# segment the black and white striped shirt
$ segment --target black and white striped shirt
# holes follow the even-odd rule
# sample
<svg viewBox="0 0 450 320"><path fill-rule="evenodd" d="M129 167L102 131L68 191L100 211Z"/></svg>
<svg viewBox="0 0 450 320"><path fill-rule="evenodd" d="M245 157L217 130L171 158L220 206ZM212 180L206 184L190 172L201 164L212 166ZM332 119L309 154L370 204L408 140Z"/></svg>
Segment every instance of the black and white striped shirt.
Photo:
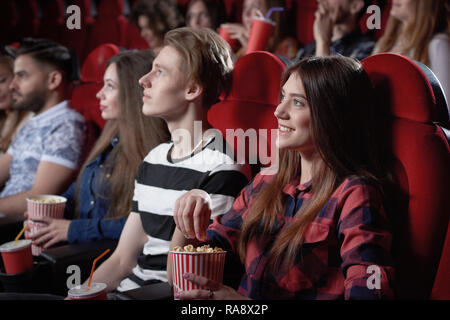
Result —
<svg viewBox="0 0 450 320"><path fill-rule="evenodd" d="M133 289L155 280L167 281L166 262L171 238L175 228L175 223L173 217L174 206L177 199L188 191L194 189L201 189L207 192L211 198L212 219L216 216L227 212L231 207L235 198L250 180L251 174L249 166L236 164L231 156L224 152L225 139L216 137L210 139L200 151L186 158L173 160L170 156L170 152L173 146L172 142L163 143L152 150L146 157L140 166L135 183L132 211L140 214L143 227L148 237L148 241L145 245L131 276L123 280L117 290L124 291Z"/></svg>

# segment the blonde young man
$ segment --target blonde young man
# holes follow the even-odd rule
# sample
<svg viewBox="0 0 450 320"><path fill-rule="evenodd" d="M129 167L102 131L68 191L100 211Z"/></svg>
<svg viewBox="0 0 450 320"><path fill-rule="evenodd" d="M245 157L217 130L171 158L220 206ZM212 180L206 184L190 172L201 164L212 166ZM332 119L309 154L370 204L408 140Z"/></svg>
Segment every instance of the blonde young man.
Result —
<svg viewBox="0 0 450 320"><path fill-rule="evenodd" d="M144 285L163 281L167 281L166 262L171 238L175 227L173 213L180 204L176 201L188 192L201 195L208 194L212 217L227 212L241 189L247 184L250 177L249 167L235 164L232 158L224 150L224 138L219 135L206 133L210 128L206 119L206 112L211 105L216 102L220 94L229 84L231 71L233 67L228 45L213 31L208 29L196 30L189 28L181 28L170 31L165 37L164 46L154 61L152 71L140 79L139 83L144 88L143 111L144 115L160 117L166 121L171 135L172 141L159 145L150 152L141 164L136 180L132 209L123 231L117 248L110 258L101 265L93 275L93 281L107 283L107 291L127 291ZM196 134L194 128L200 124L203 134Z"/></svg>

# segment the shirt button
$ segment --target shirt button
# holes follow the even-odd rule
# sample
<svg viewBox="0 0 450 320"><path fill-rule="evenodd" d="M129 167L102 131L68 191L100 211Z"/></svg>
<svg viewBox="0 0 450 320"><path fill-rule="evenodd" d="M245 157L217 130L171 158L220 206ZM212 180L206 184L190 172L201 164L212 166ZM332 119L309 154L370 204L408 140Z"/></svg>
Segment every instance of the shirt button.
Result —
<svg viewBox="0 0 450 320"><path fill-rule="evenodd" d="M90 203L92 207L95 203L95 202L93 199Z"/></svg>
<svg viewBox="0 0 450 320"><path fill-rule="evenodd" d="M106 178L110 178L111 174L106 174Z"/></svg>

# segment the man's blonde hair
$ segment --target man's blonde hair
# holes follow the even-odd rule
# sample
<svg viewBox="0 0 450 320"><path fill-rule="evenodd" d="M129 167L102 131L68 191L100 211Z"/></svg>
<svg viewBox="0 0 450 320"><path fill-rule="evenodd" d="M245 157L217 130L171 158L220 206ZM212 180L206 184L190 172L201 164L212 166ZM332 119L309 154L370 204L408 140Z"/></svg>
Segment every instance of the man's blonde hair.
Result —
<svg viewBox="0 0 450 320"><path fill-rule="evenodd" d="M230 47L217 33L212 30L205 28L199 30L187 27L170 30L165 36L164 41L164 46L170 46L177 50L181 55L183 63L182 66L182 71L186 76L188 81L192 81L200 84L203 88L203 105L208 108L217 101L222 92L228 92L231 82L231 75L233 68Z"/></svg>

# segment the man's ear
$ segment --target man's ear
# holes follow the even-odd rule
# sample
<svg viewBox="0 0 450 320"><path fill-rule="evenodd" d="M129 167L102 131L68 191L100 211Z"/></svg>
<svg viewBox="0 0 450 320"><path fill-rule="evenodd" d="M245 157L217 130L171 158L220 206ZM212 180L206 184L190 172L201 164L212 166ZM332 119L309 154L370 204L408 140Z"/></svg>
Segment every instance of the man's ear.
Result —
<svg viewBox="0 0 450 320"><path fill-rule="evenodd" d="M353 15L357 15L364 7L365 3L364 0L355 0L351 2L350 6L350 10Z"/></svg>
<svg viewBox="0 0 450 320"><path fill-rule="evenodd" d="M203 94L203 86L196 82L192 82L187 86L186 90L185 95L186 100L191 101L195 100L196 99Z"/></svg>
<svg viewBox="0 0 450 320"><path fill-rule="evenodd" d="M50 72L49 71L47 78L47 86L49 90L54 90L60 86L63 80L62 77L62 73L58 70L54 70Z"/></svg>

